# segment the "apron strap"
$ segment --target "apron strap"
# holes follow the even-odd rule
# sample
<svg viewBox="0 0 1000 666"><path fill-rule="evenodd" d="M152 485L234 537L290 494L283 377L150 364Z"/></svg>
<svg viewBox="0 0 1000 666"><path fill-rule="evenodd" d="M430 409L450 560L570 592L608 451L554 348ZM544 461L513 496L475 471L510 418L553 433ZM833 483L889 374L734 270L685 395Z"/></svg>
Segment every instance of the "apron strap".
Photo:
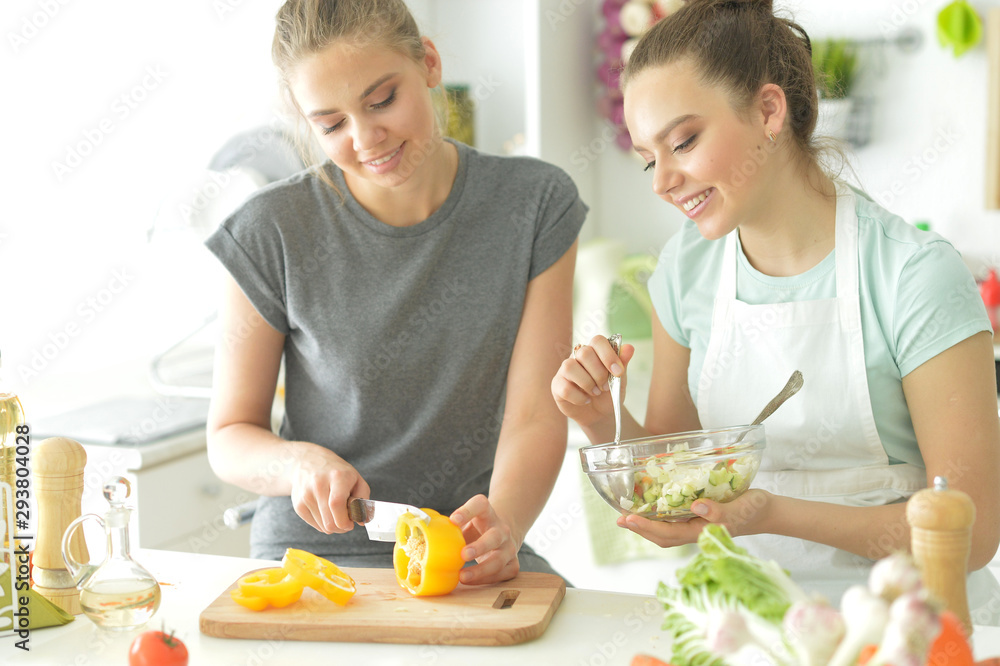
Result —
<svg viewBox="0 0 1000 666"><path fill-rule="evenodd" d="M850 364L852 375L865 379L853 396L856 413L865 416L860 420L866 439L881 442L871 409L871 398L867 381L867 372L863 350L864 344L860 309L859 270L860 256L858 251L860 226L856 211L856 194L844 183L837 180L836 229L836 274L838 301L841 314L841 325L862 352L850 355L845 361ZM884 463L888 464L887 454Z"/></svg>
<svg viewBox="0 0 1000 666"><path fill-rule="evenodd" d="M846 330L860 332L859 259L858 246L859 226L855 210L856 206L855 195L846 184L836 182L837 191L835 233L836 287L843 323Z"/></svg>
<svg viewBox="0 0 1000 666"><path fill-rule="evenodd" d="M724 242L723 261L719 279L719 284L713 307L712 327L715 331L725 325L730 305L736 299L737 247L737 236L739 232L738 228L726 235Z"/></svg>

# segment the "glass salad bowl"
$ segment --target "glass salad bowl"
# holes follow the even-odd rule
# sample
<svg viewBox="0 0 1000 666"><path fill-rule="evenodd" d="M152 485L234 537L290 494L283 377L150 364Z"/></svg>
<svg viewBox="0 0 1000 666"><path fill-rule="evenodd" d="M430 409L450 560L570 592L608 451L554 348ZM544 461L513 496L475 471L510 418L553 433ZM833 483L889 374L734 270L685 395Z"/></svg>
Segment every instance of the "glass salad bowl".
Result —
<svg viewBox="0 0 1000 666"><path fill-rule="evenodd" d="M765 445L764 425L752 425L679 433L582 447L579 452L583 469L599 494L607 503L622 514L635 514L652 520L674 522L687 520L694 516L690 505L699 497L727 503L740 496L750 485L758 470Z"/></svg>

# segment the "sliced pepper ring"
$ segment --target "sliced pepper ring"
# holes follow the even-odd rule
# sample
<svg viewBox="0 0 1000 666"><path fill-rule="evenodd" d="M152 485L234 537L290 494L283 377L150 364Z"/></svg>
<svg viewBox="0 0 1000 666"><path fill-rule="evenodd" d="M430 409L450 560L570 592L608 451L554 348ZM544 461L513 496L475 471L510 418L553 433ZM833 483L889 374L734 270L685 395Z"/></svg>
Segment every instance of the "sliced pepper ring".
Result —
<svg viewBox="0 0 1000 666"><path fill-rule="evenodd" d="M303 550L288 548L282 560L282 568L291 576L300 583L315 590L323 596L341 606L345 606L356 591L354 580L331 562L323 558Z"/></svg>
<svg viewBox="0 0 1000 666"><path fill-rule="evenodd" d="M230 591L230 595L234 602L251 610L256 611L263 611L268 605L267 600L261 597L245 596L239 588Z"/></svg>
<svg viewBox="0 0 1000 666"><path fill-rule="evenodd" d="M231 592L231 597L238 603L252 609L260 602L247 602L248 599L261 599L268 605L280 608L290 605L299 599L303 591L303 585L282 568L276 567L252 572L240 578L238 582L239 598Z"/></svg>

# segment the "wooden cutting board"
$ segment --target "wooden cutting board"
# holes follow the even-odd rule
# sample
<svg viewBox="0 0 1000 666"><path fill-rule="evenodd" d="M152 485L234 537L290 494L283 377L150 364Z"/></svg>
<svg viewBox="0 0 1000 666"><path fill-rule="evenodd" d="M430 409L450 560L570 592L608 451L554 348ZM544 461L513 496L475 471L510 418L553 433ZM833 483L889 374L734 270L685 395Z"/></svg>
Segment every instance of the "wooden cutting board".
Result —
<svg viewBox="0 0 1000 666"><path fill-rule="evenodd" d="M516 644L536 638L544 632L565 594L565 580L552 574L525 572L505 583L483 586L460 585L449 595L423 598L413 597L399 586L392 569L343 568L355 580L357 592L345 607L339 607L307 587L298 602L281 609L270 608L257 612L241 607L230 598L229 592L237 587L236 580L200 614L200 632L213 637L287 640L495 646Z"/></svg>

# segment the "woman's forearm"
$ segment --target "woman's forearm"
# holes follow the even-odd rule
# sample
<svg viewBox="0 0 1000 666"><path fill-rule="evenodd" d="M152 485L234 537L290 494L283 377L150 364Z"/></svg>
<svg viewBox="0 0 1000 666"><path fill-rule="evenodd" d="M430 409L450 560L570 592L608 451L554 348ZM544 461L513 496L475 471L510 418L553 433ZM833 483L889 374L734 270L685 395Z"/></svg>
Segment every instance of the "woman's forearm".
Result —
<svg viewBox="0 0 1000 666"><path fill-rule="evenodd" d="M804 539L838 548L871 559L878 559L898 550L909 550L910 532L905 517L905 503L866 507L853 507L775 495L771 495L764 523L760 528L765 532Z"/></svg>
<svg viewBox="0 0 1000 666"><path fill-rule="evenodd" d="M526 534L543 509L553 488L565 456L567 433L565 420L554 418L553 422L537 421L510 427L505 425L501 432L490 485L489 500L494 509L509 525L518 544L522 543Z"/></svg>
<svg viewBox="0 0 1000 666"><path fill-rule="evenodd" d="M297 515L310 526L326 534L351 530L355 526L348 513L348 497L369 497L370 489L356 469L332 451L312 442L283 440L262 425L237 420L209 431L209 462L220 479L264 496L288 496Z"/></svg>
<svg viewBox="0 0 1000 666"><path fill-rule="evenodd" d="M899 550L910 552L911 534L909 524L906 518L906 502L878 506L856 507L772 495L761 530L771 533L800 538L831 546L874 560L879 559ZM985 567L993 558L985 539L980 539L973 528L969 567L970 571Z"/></svg>
<svg viewBox="0 0 1000 666"><path fill-rule="evenodd" d="M292 486L291 471L316 445L305 442L289 441L258 425L247 423L231 423L208 433L208 455L213 471L224 481L260 495L273 496L290 495Z"/></svg>

